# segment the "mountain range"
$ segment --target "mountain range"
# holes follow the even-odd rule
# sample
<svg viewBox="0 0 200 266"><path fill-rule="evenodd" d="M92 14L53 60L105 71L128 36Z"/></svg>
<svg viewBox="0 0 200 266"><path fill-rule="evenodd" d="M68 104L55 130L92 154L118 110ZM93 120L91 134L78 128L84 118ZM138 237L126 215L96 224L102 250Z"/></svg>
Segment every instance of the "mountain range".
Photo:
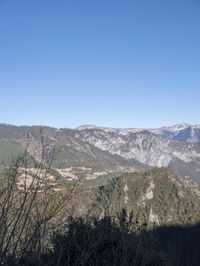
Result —
<svg viewBox="0 0 200 266"><path fill-rule="evenodd" d="M131 133L135 133L140 132L146 130L153 133L158 134L169 137L173 139L181 140L193 143L200 142L200 125L190 125L186 123L181 123L171 126L166 126L159 128L153 128L155 129L149 128L150 129L145 128L139 129L141 128L117 128L103 127L99 127L92 125L85 125L77 127L76 129L80 130L93 129L99 129L108 132L113 132L118 133L122 135L127 135Z"/></svg>
<svg viewBox="0 0 200 266"><path fill-rule="evenodd" d="M200 126L194 126L183 123L170 127L164 127L157 129L137 129L133 128L127 129L120 129L90 126L83 126L73 129L69 129L63 128L59 129L43 126L17 126L2 124L0 126L0 161L8 161L11 155L21 152L25 148L27 133L31 137L32 141L29 151L35 157L40 143L40 135L41 129L44 134L56 151L56 155L53 165L56 168L82 167L91 168L95 171L110 171L114 172L135 171L145 171L154 167L165 167L186 178L191 178L200 184Z"/></svg>

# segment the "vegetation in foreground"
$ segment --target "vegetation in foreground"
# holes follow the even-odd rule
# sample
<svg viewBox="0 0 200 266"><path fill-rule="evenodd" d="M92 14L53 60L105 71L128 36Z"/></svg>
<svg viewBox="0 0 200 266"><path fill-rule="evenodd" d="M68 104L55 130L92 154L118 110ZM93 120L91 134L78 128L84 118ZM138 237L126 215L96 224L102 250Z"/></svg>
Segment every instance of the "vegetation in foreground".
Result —
<svg viewBox="0 0 200 266"><path fill-rule="evenodd" d="M155 170L145 173L126 174L119 178L112 179L105 186L100 187L99 194L85 218L71 216L66 207L72 200L71 195L78 192L74 183L64 189L57 191L56 179L51 179L52 175L51 165L52 161L52 155L45 140L41 139L42 146L40 160L35 161L27 152L17 157L9 166L1 169L0 210L0 265L28 265L32 266L39 265L85 265L89 266L98 265L138 265L151 266L199 265L200 257L199 239L200 235L199 214L199 188L187 182L180 181L176 176L163 169ZM167 220L174 213L176 214L175 219ZM35 171L30 175L30 169L34 166ZM22 181L19 187L19 176ZM182 226L176 226L179 222Z"/></svg>
<svg viewBox="0 0 200 266"><path fill-rule="evenodd" d="M54 265L65 266L78 265L97 266L106 265L127 266L131 265L156 266L199 265L200 258L199 247L200 225L188 226L161 227L153 230L148 231L144 230L140 231L130 231L131 219L127 217L126 212L124 211L114 219L110 217L105 217L100 220L91 217L85 220L81 218L71 218L68 223L64 232L56 233L52 235L50 248L41 253L35 252L27 252L24 249L24 253L20 258L8 257L4 260L4 265L28 265L32 266L39 265Z"/></svg>

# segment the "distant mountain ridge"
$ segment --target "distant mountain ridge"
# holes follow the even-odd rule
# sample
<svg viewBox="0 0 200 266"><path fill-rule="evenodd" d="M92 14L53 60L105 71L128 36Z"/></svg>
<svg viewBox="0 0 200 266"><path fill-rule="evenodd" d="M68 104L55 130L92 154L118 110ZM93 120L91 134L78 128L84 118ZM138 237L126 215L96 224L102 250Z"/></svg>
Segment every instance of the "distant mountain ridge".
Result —
<svg viewBox="0 0 200 266"><path fill-rule="evenodd" d="M12 160L13 152L16 156L26 145L27 134L31 139L31 144L28 151L35 157L35 155L39 149L41 144L41 131L54 148L56 154L53 163L53 167L59 168L80 167L86 167L98 171L102 171L106 170L111 171L141 171L149 169L149 166L140 162L133 158L127 159L119 155L110 153L109 151L99 149L99 148L82 139L77 137L78 131L71 129L58 129L45 126L17 126L1 124L0 127L0 162Z"/></svg>
<svg viewBox="0 0 200 266"><path fill-rule="evenodd" d="M39 146L41 128L45 135L51 142L57 153L54 163L54 168L83 167L88 167L98 171L145 171L153 167L166 167L173 171L178 175L191 178L200 184L200 144L197 140L200 136L198 134L200 126L191 126L184 123L176 125L172 127L164 127L160 129L152 129L148 130L136 129L123 129L101 128L94 126L84 126L74 129L69 129L65 128L57 129L52 127L42 126L24 126L0 125L0 161L7 160L6 156L12 151L11 147L15 147L15 151L20 150L24 147L27 134L31 135L32 141L31 154L34 155L32 151L37 150ZM191 131L194 138L191 142Z"/></svg>
<svg viewBox="0 0 200 266"><path fill-rule="evenodd" d="M200 125L190 125L186 123L182 123L171 126L164 126L160 128L118 128L104 127L100 127L92 125L83 125L76 128L77 130L98 129L108 132L113 132L118 133L122 135L125 135L133 133L137 133L146 130L153 133L158 134L169 137L173 139L175 139L189 142L194 143L200 142Z"/></svg>
<svg viewBox="0 0 200 266"><path fill-rule="evenodd" d="M200 125L191 125L183 122L183 123L176 124L172 126L165 126L158 128L119 128L107 127L103 127L92 125L82 125L70 130L76 130L80 131L89 130L101 130L107 132L113 132L122 135L127 135L133 133L137 133L145 130L153 133L169 137L173 139L185 141L192 143L195 143L200 142ZM69 128L56 128L48 126L42 126L40 127L46 128L50 128L54 129L58 131L65 129L71 129ZM35 125L37 126L17 126L22 129L29 128L35 128L40 126ZM0 124L1 127L16 127L16 126L8 124L2 123L4 124Z"/></svg>

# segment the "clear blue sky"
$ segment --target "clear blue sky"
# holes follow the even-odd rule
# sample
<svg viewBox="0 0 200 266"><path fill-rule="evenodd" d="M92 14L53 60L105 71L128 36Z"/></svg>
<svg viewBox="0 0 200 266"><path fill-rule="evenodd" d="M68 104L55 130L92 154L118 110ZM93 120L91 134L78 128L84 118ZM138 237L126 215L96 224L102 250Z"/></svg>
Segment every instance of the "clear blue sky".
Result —
<svg viewBox="0 0 200 266"><path fill-rule="evenodd" d="M0 121L18 125L23 124L44 124L59 127L73 127L83 124L91 124L120 127L156 127L185 121L189 123L200 124L200 0L69 0L0 0Z"/></svg>

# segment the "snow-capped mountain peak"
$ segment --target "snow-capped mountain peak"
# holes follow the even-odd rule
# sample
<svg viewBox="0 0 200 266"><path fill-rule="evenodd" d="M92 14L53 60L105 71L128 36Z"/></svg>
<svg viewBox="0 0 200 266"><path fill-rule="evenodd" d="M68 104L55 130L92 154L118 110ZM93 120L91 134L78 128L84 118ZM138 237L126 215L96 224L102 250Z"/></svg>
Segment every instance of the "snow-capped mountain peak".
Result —
<svg viewBox="0 0 200 266"><path fill-rule="evenodd" d="M183 123L176 124L170 127L163 127L168 129L170 130L177 131L183 130L191 126L191 125L188 124L183 122Z"/></svg>
<svg viewBox="0 0 200 266"><path fill-rule="evenodd" d="M99 131L114 133L125 136L133 133L137 133L145 130L159 135L166 136L173 139L181 140L189 142L194 142L192 143L200 142L200 125L191 125L187 123L180 123L172 126L166 126L159 128L120 128L104 127L100 127L93 125L87 125L79 126L79 127L75 129L80 131L85 130L101 130Z"/></svg>

